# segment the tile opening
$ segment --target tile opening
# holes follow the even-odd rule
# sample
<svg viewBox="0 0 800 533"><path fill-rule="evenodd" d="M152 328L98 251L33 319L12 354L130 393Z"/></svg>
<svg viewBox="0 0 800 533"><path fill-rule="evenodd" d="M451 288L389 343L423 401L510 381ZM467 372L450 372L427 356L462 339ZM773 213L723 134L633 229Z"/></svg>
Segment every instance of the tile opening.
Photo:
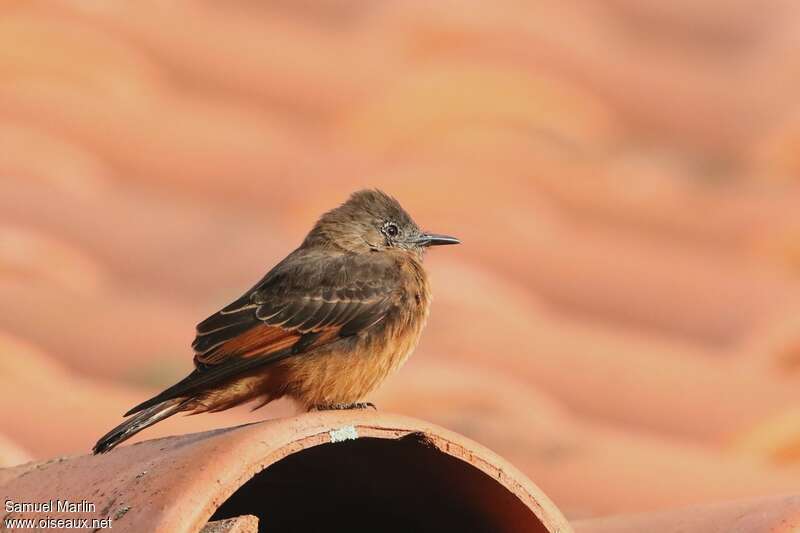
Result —
<svg viewBox="0 0 800 533"><path fill-rule="evenodd" d="M525 504L499 482L468 463L444 453L430 444L422 435L412 434L400 439L363 438L317 446L295 453L268 467L248 481L220 506L210 520L220 520L248 514L259 517L259 531L280 532L355 532L364 531L405 532L409 531L542 532L547 530Z"/></svg>

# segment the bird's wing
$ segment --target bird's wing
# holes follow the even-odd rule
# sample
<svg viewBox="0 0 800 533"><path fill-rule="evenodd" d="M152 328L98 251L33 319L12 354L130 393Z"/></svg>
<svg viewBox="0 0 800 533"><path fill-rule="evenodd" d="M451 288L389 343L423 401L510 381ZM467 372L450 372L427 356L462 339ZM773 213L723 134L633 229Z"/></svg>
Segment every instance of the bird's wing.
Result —
<svg viewBox="0 0 800 533"><path fill-rule="evenodd" d="M307 257L290 257L276 267L258 284L240 298L200 323L193 344L196 370L184 379L153 398L133 408L129 415L162 401L198 392L254 368L276 362L289 356L302 354L339 339L357 334L383 320L396 302L397 294L390 264L373 255L313 256Z"/></svg>

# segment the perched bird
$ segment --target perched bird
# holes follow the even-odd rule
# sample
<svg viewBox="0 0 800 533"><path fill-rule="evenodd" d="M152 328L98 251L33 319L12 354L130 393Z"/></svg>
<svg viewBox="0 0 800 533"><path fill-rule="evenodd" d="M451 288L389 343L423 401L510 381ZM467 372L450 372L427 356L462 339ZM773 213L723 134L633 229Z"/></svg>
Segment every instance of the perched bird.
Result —
<svg viewBox="0 0 800 533"><path fill-rule="evenodd" d="M130 418L99 439L93 449L94 454L105 452L142 430L179 412L198 413L220 411L251 400L258 400L257 408L284 396L293 398L308 410L361 408L371 404L358 403L411 355L428 316L431 294L422 261L425 250L430 246L460 243L453 237L423 232L395 199L378 190L365 190L354 193L344 204L324 214L299 246L240 298L198 324L193 344L195 369L182 380L124 414Z"/></svg>

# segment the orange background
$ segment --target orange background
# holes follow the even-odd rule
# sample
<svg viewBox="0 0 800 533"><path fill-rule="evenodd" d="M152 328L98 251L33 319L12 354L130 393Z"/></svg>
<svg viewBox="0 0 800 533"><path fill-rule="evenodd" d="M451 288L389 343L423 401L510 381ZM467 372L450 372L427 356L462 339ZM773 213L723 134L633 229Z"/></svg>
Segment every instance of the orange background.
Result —
<svg viewBox="0 0 800 533"><path fill-rule="evenodd" d="M438 422L487 445L519 466L572 518L786 492L800 488L800 114L800 14L791 2L649 0L505 2L397 0L99 2L82 0L4 2L0 8L0 463L84 452L132 406L189 372L194 324L239 295L298 243L320 213L338 204L354 189L377 186L398 197L423 228L462 237L463 246L433 250L427 259L435 296L431 319L415 357L372 398L381 408ZM208 429L293 412L284 402L250 414L246 407L219 414L170 419L141 434L141 438Z"/></svg>

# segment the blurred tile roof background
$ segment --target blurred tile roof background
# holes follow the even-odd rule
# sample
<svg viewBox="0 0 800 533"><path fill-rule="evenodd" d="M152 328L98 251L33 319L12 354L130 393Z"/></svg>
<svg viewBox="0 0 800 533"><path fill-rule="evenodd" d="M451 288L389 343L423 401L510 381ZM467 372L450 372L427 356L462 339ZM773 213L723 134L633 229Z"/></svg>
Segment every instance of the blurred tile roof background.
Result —
<svg viewBox="0 0 800 533"><path fill-rule="evenodd" d="M504 2L395 0L110 2L87 0L4 2L0 28L0 464L86 450L130 406L189 371L194 324L244 291L299 242L318 215L360 187L379 187L398 197L423 226L462 237L464 246L427 256L436 296L428 329L415 356L374 398L382 408L439 422L494 449L525 471L572 518L796 491L800 458L800 107L799 14L792 2L615 0L594 5L573 1ZM200 417L170 419L146 432L143 438L214 427L293 412L285 401L251 414L246 408Z"/></svg>

